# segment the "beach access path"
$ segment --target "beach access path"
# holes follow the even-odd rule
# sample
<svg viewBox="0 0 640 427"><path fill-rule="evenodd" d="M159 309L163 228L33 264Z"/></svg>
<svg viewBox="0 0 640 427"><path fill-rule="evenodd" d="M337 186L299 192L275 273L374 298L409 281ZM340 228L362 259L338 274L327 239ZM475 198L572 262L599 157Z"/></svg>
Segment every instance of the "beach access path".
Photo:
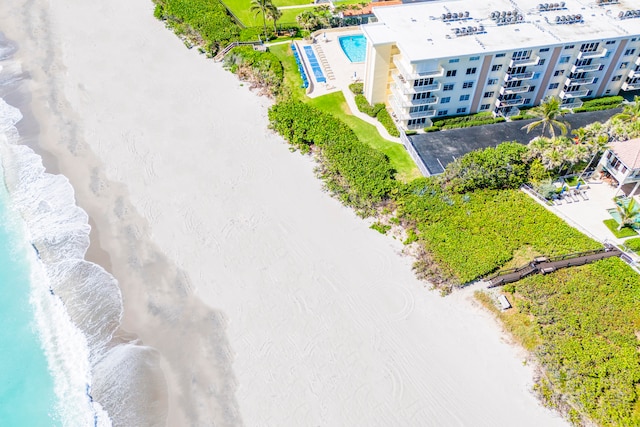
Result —
<svg viewBox="0 0 640 427"><path fill-rule="evenodd" d="M540 405L532 393L533 369L523 364L526 354L506 340L492 315L480 308L466 291L444 298L414 277L409 259L400 255L402 243L369 229L369 224L324 192L310 157L291 152L282 139L267 130L267 99L259 97L219 65L183 45L181 41L154 18L151 0L17 0L0 4L0 28L19 43L28 94L23 97L25 143L34 144L50 171L67 175L74 187L79 205L89 212L93 233L89 257L116 275L123 293L125 312L119 339L132 339L158 350L167 389L153 389L144 381L136 385L149 396L150 405L138 408L141 413L158 403L169 405L169 426L426 426L567 426L563 420ZM108 408L116 415L118 404Z"/></svg>

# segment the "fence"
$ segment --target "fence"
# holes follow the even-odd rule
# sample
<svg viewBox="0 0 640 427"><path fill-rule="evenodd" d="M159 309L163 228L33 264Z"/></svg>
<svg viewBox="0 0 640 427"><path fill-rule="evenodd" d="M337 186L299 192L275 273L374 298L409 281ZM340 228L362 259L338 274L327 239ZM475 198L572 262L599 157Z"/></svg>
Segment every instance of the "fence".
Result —
<svg viewBox="0 0 640 427"><path fill-rule="evenodd" d="M408 152L410 156L414 161L421 173L425 176L430 176L431 174L426 166L418 154L410 139L408 138L403 130L400 130L400 138L405 148Z"/></svg>

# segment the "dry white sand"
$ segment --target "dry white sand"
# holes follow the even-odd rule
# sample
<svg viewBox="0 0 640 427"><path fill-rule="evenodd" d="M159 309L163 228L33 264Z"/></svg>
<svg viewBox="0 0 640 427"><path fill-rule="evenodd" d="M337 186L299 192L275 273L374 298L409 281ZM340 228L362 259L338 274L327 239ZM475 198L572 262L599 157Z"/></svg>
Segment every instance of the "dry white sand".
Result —
<svg viewBox="0 0 640 427"><path fill-rule="evenodd" d="M539 404L531 393L532 370L522 364L524 354L504 340L493 318L472 303L469 295L462 292L444 299L413 277L409 260L399 255L401 244L368 228L367 223L324 193L309 158L290 153L283 140L267 131L266 100L255 95L217 64L188 49L152 15L153 4L147 0L19 0L0 6L0 29L20 44L20 58L28 75L29 102L19 107L28 112L21 132L38 147L51 171L67 174L76 189L79 204L90 213L93 228L91 258L103 264L120 281L125 303L124 329L159 351L168 387L169 425L324 426L558 426L567 424Z"/></svg>

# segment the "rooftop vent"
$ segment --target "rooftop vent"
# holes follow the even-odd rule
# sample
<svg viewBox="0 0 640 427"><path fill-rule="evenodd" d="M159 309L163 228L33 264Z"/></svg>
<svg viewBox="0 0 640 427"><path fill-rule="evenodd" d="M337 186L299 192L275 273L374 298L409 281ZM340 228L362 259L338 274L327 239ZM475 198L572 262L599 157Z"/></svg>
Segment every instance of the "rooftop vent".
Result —
<svg viewBox="0 0 640 427"><path fill-rule="evenodd" d="M490 14L490 18L499 26L519 23L523 21L523 15L516 10L511 11L495 11Z"/></svg>
<svg viewBox="0 0 640 427"><path fill-rule="evenodd" d="M618 4L619 2L619 0L596 0L596 4L599 6L603 6L611 4Z"/></svg>
<svg viewBox="0 0 640 427"><path fill-rule="evenodd" d="M458 37L478 34L485 33L485 29L483 25L480 25L476 27L472 26L457 28L452 29L452 32L453 30L455 36Z"/></svg>
<svg viewBox="0 0 640 427"><path fill-rule="evenodd" d="M582 15L578 14L576 15L566 15L556 16L555 19L555 23L558 24L570 24L579 23L583 22L583 18Z"/></svg>
<svg viewBox="0 0 640 427"><path fill-rule="evenodd" d="M470 16L470 12L468 11L460 11L462 12L458 12L450 13L452 12L444 13L441 16L442 21L446 22L471 19Z"/></svg>
<svg viewBox="0 0 640 427"><path fill-rule="evenodd" d="M561 10L565 9L565 2L562 2L558 3L540 3L538 6L538 11L541 12L552 11L557 10Z"/></svg>
<svg viewBox="0 0 640 427"><path fill-rule="evenodd" d="M618 19L624 20L625 19L637 18L640 17L640 10L631 10L629 11L624 11L626 12L621 11L618 15Z"/></svg>

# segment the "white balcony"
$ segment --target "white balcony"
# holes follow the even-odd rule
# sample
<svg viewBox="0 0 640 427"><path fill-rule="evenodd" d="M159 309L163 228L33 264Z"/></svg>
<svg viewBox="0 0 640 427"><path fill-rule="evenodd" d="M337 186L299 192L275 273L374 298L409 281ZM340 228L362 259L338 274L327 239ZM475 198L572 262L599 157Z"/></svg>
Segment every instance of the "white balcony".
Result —
<svg viewBox="0 0 640 427"><path fill-rule="evenodd" d="M433 97L418 99L412 99L403 94L398 90L397 86L392 86L391 90L399 106L403 107L408 107L422 105L428 105L435 104L439 101L439 97Z"/></svg>
<svg viewBox="0 0 640 427"><path fill-rule="evenodd" d="M604 68L603 64L597 63L596 64L586 65L573 65L571 69L571 73L584 72L590 72L599 71L603 69L605 69Z"/></svg>
<svg viewBox="0 0 640 427"><path fill-rule="evenodd" d="M400 111L394 111L396 115L399 120L406 120L424 118L430 118L435 116L438 110L427 110L418 112L410 113L402 110Z"/></svg>
<svg viewBox="0 0 640 427"><path fill-rule="evenodd" d="M635 66L636 65L640 66L640 56L635 60L634 64L635 62Z"/></svg>
<svg viewBox="0 0 640 427"><path fill-rule="evenodd" d="M419 72L414 71L411 66L407 66L402 60L400 55L393 55L393 62L406 80L414 80L422 78L438 77L442 77L445 73L444 68L439 66L437 69L427 71Z"/></svg>
<svg viewBox="0 0 640 427"><path fill-rule="evenodd" d="M500 90L500 95L515 94L528 92L531 86L529 85L524 85L526 86L512 87L501 87Z"/></svg>
<svg viewBox="0 0 640 427"><path fill-rule="evenodd" d="M581 85L585 85L592 84L594 83L596 78L594 77L590 77L592 78L578 78L580 79L573 78L575 79L568 78L566 79L565 84L566 86Z"/></svg>
<svg viewBox="0 0 640 427"><path fill-rule="evenodd" d="M589 90L585 89L586 90L572 91L568 92L562 91L560 92L560 96L562 99L577 98L587 96Z"/></svg>
<svg viewBox="0 0 640 427"><path fill-rule="evenodd" d="M593 58L600 58L605 57L608 51L605 47L602 49L597 51L589 52L583 52L581 51L578 55L577 59L579 60Z"/></svg>
<svg viewBox="0 0 640 427"><path fill-rule="evenodd" d="M540 58L539 56L532 56L528 58L524 58L512 59L510 62L509 67L526 66L534 66L539 64Z"/></svg>
<svg viewBox="0 0 640 427"><path fill-rule="evenodd" d="M515 98L517 99L503 100L499 100L499 99L495 101L495 105L500 108L503 107L516 106L523 105L526 99L522 98Z"/></svg>
<svg viewBox="0 0 640 427"><path fill-rule="evenodd" d="M507 73L504 78L506 82L510 81L523 80L528 80L533 78L534 74L534 72L527 72L523 73L513 74L509 74Z"/></svg>
<svg viewBox="0 0 640 427"><path fill-rule="evenodd" d="M640 70L631 70L628 75L627 77L629 78L633 78L640 77Z"/></svg>
<svg viewBox="0 0 640 427"><path fill-rule="evenodd" d="M576 99L574 97L573 102L569 103L563 103L561 106L562 109L573 109L581 107L583 104L582 100Z"/></svg>
<svg viewBox="0 0 640 427"><path fill-rule="evenodd" d="M633 83L629 83L625 82L624 84L623 82L621 89L625 91L629 91L636 90L640 89L640 82Z"/></svg>
<svg viewBox="0 0 640 427"><path fill-rule="evenodd" d="M402 93L407 94L411 94L427 92L440 90L441 86L440 82L429 85L415 86L411 83L408 82L400 75L394 72L393 77L397 87Z"/></svg>

